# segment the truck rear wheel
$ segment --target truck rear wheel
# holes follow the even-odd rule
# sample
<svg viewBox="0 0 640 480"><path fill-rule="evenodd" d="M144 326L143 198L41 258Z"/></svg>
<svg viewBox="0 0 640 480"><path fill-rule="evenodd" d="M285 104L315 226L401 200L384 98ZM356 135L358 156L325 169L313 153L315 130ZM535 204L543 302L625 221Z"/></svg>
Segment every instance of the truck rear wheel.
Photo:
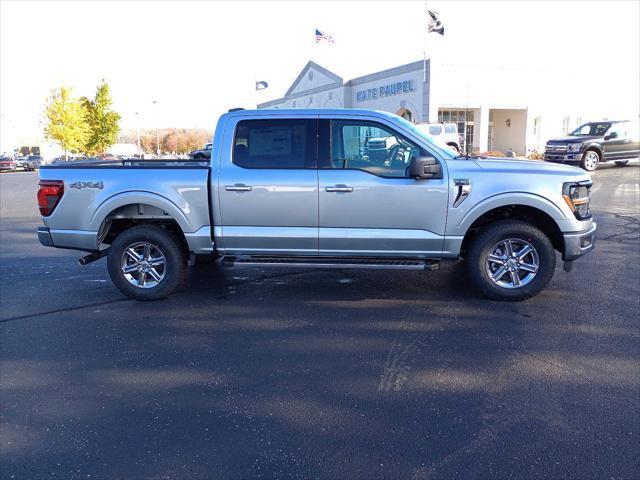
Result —
<svg viewBox="0 0 640 480"><path fill-rule="evenodd" d="M535 296L546 287L554 274L556 263L555 251L549 238L538 228L523 221L505 220L494 223L482 230L472 241L465 258L468 273L475 287L487 297L494 300L519 301Z"/></svg>
<svg viewBox="0 0 640 480"><path fill-rule="evenodd" d="M165 228L155 225L139 225L126 230L116 237L109 250L107 264L110 277L117 288L124 294L133 299L146 301L166 298L186 280L188 270L185 250L177 236Z"/></svg>

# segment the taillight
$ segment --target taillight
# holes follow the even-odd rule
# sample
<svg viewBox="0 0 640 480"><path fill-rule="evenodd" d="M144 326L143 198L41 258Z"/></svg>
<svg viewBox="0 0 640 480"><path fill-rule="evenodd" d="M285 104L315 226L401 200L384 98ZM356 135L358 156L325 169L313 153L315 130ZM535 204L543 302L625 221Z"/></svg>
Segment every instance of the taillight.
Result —
<svg viewBox="0 0 640 480"><path fill-rule="evenodd" d="M39 189L37 194L39 210L42 216L47 216L51 215L62 197L64 192L64 183L60 180L41 180L39 183Z"/></svg>

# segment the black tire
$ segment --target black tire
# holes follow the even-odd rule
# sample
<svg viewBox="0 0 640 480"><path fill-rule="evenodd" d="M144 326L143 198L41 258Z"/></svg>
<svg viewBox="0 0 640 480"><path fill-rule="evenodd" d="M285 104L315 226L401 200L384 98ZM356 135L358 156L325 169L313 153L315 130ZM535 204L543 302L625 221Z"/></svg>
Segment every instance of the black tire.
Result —
<svg viewBox="0 0 640 480"><path fill-rule="evenodd" d="M623 166L629 163L629 160L621 160L619 161L615 161L615 164L621 166Z"/></svg>
<svg viewBox="0 0 640 480"><path fill-rule="evenodd" d="M556 262L555 250L550 240L540 229L526 222L517 220L504 220L492 224L483 229L472 241L465 257L465 261L467 272L474 286L486 297L493 300L518 301L533 297L542 291L547 285L555 272ZM534 248L534 252L528 255L537 255L538 265L537 271L527 284L513 288L508 288L499 285L489 277L488 256L491 250L498 244L508 239L525 242ZM507 271L498 280L508 274L507 283L515 284L511 273ZM522 275L526 278L530 273L523 271L515 275Z"/></svg>
<svg viewBox="0 0 640 480"><path fill-rule="evenodd" d="M205 159L205 155L201 153L195 155L194 159L198 161L204 161Z"/></svg>
<svg viewBox="0 0 640 480"><path fill-rule="evenodd" d="M185 247L177 236L165 228L155 225L139 225L126 230L116 237L109 250L107 264L110 277L117 288L125 295L136 300L149 301L162 299L167 297L185 282L188 271L187 259ZM156 257L160 258L159 253L163 256L164 262L160 271L162 276L155 286L145 287L134 285L132 281L145 283L146 278L150 278L152 285L156 280L150 275L142 274L134 269L129 276L136 277L130 282L123 271L123 264L126 250L131 247L138 248L145 243L151 245L150 249ZM153 273L158 274L155 269Z"/></svg>
<svg viewBox="0 0 640 480"><path fill-rule="evenodd" d="M598 167L602 159L600 153L597 151L592 149L584 152L580 165L581 168L587 171L595 171Z"/></svg>

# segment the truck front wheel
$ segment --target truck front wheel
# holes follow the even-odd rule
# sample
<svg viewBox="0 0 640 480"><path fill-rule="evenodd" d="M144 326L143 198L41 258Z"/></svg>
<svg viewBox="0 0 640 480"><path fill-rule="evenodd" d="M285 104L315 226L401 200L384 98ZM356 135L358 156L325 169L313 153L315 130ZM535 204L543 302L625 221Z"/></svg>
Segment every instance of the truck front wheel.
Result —
<svg viewBox="0 0 640 480"><path fill-rule="evenodd" d="M580 165L584 170L589 171L593 171L597 169L600 162L600 156L597 151L593 150L587 150L584 154L582 159Z"/></svg>
<svg viewBox="0 0 640 480"><path fill-rule="evenodd" d="M473 283L480 292L490 299L513 301L523 300L536 295L546 287L554 274L556 263L555 251L550 240L540 229L524 221L504 220L490 225L480 232L472 241L465 258L468 273Z"/></svg>
<svg viewBox="0 0 640 480"><path fill-rule="evenodd" d="M168 296L186 280L188 270L185 249L176 235L161 226L153 225L139 225L126 230L116 237L109 250L107 261L109 274L114 284L122 293L131 298L144 301L164 299Z"/></svg>

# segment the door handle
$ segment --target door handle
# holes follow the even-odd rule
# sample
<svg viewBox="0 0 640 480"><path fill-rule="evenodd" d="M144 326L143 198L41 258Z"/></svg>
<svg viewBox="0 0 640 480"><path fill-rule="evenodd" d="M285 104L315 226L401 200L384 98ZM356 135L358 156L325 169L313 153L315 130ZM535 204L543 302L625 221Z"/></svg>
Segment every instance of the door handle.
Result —
<svg viewBox="0 0 640 480"><path fill-rule="evenodd" d="M236 191L241 192L252 191L252 186L248 186L243 184L237 184L235 185L229 185L225 186L225 190L228 191Z"/></svg>
<svg viewBox="0 0 640 480"><path fill-rule="evenodd" d="M328 192L335 192L346 193L353 192L353 187L338 185L331 187L325 187L325 191Z"/></svg>

